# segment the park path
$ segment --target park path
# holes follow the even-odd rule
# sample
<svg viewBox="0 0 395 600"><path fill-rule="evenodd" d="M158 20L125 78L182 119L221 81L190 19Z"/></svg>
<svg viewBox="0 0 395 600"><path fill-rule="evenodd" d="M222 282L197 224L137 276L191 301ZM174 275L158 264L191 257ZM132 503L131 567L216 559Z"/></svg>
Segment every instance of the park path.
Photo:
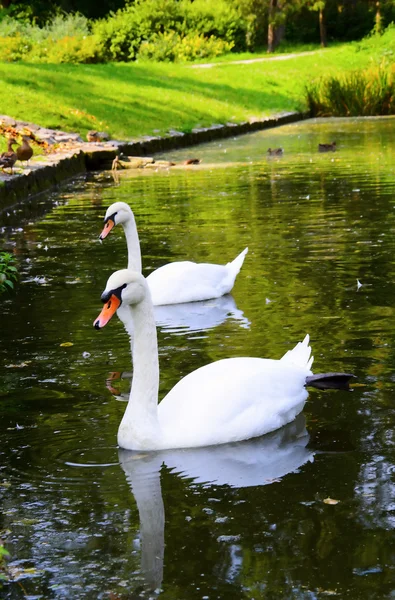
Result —
<svg viewBox="0 0 395 600"><path fill-rule="evenodd" d="M311 55L315 54L321 50L314 50L312 51L308 51L297 53L292 53L276 56L253 58L255 59L248 59L231 61L227 61L212 63L204 63L191 65L190 68L209 68L219 66L228 65L243 64L247 64L259 62L287 60L297 57Z"/></svg>

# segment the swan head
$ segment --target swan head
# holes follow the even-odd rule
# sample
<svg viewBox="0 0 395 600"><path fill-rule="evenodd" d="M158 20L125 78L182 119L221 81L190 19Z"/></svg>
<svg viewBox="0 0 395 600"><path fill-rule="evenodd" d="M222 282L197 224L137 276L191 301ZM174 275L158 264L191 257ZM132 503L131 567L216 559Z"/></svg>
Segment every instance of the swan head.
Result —
<svg viewBox="0 0 395 600"><path fill-rule="evenodd" d="M129 305L135 305L141 302L145 298L148 288L145 279L140 273L127 269L123 269L115 272L109 277L104 291L100 297L104 305L102 311L93 324L96 329L104 327L122 304Z"/></svg>
<svg viewBox="0 0 395 600"><path fill-rule="evenodd" d="M114 202L107 210L104 219L104 226L102 231L99 237L101 241L104 240L113 228L116 225L125 223L129 220L134 218L133 212L127 203L123 202Z"/></svg>

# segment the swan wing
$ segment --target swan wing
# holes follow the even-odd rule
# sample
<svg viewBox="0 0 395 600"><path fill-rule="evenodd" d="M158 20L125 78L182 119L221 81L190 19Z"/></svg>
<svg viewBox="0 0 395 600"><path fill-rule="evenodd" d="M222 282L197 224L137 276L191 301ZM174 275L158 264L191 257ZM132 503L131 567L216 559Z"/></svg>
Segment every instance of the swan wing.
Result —
<svg viewBox="0 0 395 600"><path fill-rule="evenodd" d="M160 403L158 409L159 422L164 438L165 447L191 447L218 444L252 438L276 430L292 420L302 410L308 394L304 386L309 370L305 367L277 360L254 358L233 358L217 361L200 368L181 379Z"/></svg>
<svg viewBox="0 0 395 600"><path fill-rule="evenodd" d="M217 298L230 292L234 284L237 275L242 265L248 249L247 248L233 261L225 265L206 263L197 263L189 261L182 261L166 264L153 272L146 278L154 305L174 304L206 300L212 298Z"/></svg>

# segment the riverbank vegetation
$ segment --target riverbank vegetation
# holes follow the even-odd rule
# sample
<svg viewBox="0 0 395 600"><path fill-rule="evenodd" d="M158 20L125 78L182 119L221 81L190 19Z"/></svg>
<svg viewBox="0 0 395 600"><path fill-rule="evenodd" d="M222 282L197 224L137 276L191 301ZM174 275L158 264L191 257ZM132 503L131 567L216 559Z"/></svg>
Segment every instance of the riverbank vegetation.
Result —
<svg viewBox="0 0 395 600"><path fill-rule="evenodd" d="M198 127L260 119L280 112L312 110L314 114L341 114L338 107L371 105L360 93L367 88L375 91L378 84L388 89L379 91L383 102L374 102L376 111L393 112L393 105L384 99L391 94L393 78L391 72L395 51L395 29L390 24L383 32L383 27L395 13L395 0L343 2L339 0L282 2L281 13L271 14L274 0L255 3L250 0L217 0L214 9L211 0L138 0L126 3L116 0L104 2L110 12L104 14L89 0L80 3L81 14L58 12L68 8L67 1L50 3L33 0L27 5L7 0L0 0L0 77L2 93L2 113L18 119L56 129L79 132L83 137L90 128L108 132L111 138L128 139L145 135L163 135L173 130L187 132ZM271 24L283 34L275 55L267 55L265 43ZM325 16L325 34L330 43L329 47L321 49L317 15ZM98 64L89 64L88 56L93 47L100 48L96 56ZM217 55L211 68L201 68L212 54ZM343 41L368 33L364 38L347 43ZM282 51L296 54L280 61ZM240 59L258 59L256 62L239 63ZM359 93L360 99L351 101L349 95ZM347 88L347 103L342 96L344 84ZM0 138L0 150L5 150L5 141ZM332 94L337 98L328 104L327 98Z"/></svg>
<svg viewBox="0 0 395 600"><path fill-rule="evenodd" d="M0 295L4 292L12 290L14 287L14 285L18 278L18 271L15 265L15 260L13 255L7 252L1 251L0 254ZM0 547L0 574L1 572L1 564L3 556L1 550L1 544Z"/></svg>
<svg viewBox="0 0 395 600"><path fill-rule="evenodd" d="M395 30L391 28L382 36L372 36L359 42L338 45L324 49L316 48L315 52L300 54L286 60L264 59L260 62L241 64L230 61L216 63L210 68L199 68L195 65L159 63L114 63L91 65L0 63L0 79L2 83L2 113L13 117L56 129L80 132L83 137L90 128L107 132L115 139L128 139L143 135L162 135L172 130L187 132L197 127L206 127L218 123L239 122L260 118L284 111L308 110L306 86L318 82L322 76L340 77L344 74L390 64L395 51Z"/></svg>
<svg viewBox="0 0 395 600"><path fill-rule="evenodd" d="M150 60L172 62L194 61L227 53L256 52L263 49L272 52L286 42L293 44L320 43L324 48L328 43L349 41L361 39L372 31L380 34L395 18L395 0L281 0L261 0L257 2L253 0L161 0L104 0L100 3L87 0L78 3L79 13L75 13L75 3L67 0L52 1L32 0L28 3L11 0L0 0L0 61L24 61L42 63L97 63Z"/></svg>

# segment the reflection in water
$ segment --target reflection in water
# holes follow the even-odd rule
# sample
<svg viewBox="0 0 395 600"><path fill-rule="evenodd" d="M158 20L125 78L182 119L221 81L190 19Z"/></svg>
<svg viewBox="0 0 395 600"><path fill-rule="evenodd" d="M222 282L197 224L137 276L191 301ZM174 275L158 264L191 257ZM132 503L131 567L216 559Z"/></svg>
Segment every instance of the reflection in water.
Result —
<svg viewBox="0 0 395 600"><path fill-rule="evenodd" d="M196 332L211 329L229 319L239 322L241 327L245 328L249 328L250 322L244 315L242 311L238 309L232 295L226 295L219 298L198 302L169 305L154 306L154 311L156 323L162 330L174 333L181 334L185 332Z"/></svg>
<svg viewBox="0 0 395 600"><path fill-rule="evenodd" d="M209 486L215 484L239 488L268 485L289 473L294 472L307 462L314 460L314 453L307 448L309 437L305 425L304 415L299 415L293 422L270 434L247 441L193 449L171 450L160 452L140 453L119 449L119 460L129 482L137 504L140 518L141 558L141 569L147 585L152 592L160 587L163 576L164 546L164 530L165 516L160 483L160 468L164 464L180 477L192 478L193 482Z"/></svg>
<svg viewBox="0 0 395 600"><path fill-rule="evenodd" d="M282 356L305 330L312 333L317 370L350 370L359 376L353 394L312 392L304 410L313 447L321 451L296 474L287 475L279 484L237 489L189 482L185 466L169 460L173 473L166 468L154 474L166 508L166 561L162 584L163 598L197 600L208 598L299 600L328 597L382 600L394 596L393 533L395 522L394 300L395 294L395 118L310 120L200 147L202 165L195 170L120 172L120 186L115 186L110 174L83 175L77 182L0 213L1 246L13 253L19 263L21 280L13 294L3 298L0 332L0 390L2 413L0 424L0 537L11 556L8 565L27 572L0 592L19 599L23 585L27 596L61 600L137 598L141 554L129 544L139 530L139 514L119 460L114 438L125 406L112 400L103 385L103 376L116 365L130 369L130 353L122 325L117 322L110 335L98 335L91 326L106 275L124 266L125 240L119 231L106 246L96 240L107 206L116 201L132 202L138 220L145 274L188 255L201 262L214 262L233 248L249 246L250 254L231 294L252 324L247 328L232 315L220 327L208 327L204 333L190 333L189 324L163 319L158 328L162 373L161 396L185 373L228 355ZM318 142L338 140L337 153L317 153ZM126 372L108 383L123 393L129 384ZM189 460L190 475L210 480L209 466L193 468ZM282 158L267 160L267 148L285 147ZM185 157L186 150L170 153L176 163ZM322 503L327 496L339 501L336 506Z"/></svg>

